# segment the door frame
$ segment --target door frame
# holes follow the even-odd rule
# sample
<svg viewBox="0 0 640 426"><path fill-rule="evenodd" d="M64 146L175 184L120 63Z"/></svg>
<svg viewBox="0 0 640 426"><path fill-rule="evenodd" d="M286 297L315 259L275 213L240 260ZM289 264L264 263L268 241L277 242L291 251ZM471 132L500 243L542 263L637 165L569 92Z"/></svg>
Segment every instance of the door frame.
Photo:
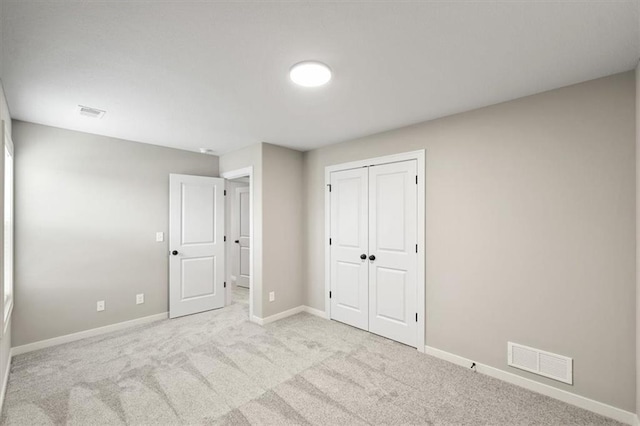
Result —
<svg viewBox="0 0 640 426"><path fill-rule="evenodd" d="M417 308L419 320L417 330L417 349L420 353L425 351L426 307L426 280L425 267L426 263L425 212L425 149L401 153L338 164L325 167L325 260L325 317L330 320L330 301L329 294L331 281L330 260L330 248L329 244L330 232L330 195L328 187L331 181L331 172L359 168L368 166L413 160L417 161L418 186L417 191L417 233L418 253L422 255L417 258L417 290L418 304Z"/></svg>
<svg viewBox="0 0 640 426"><path fill-rule="evenodd" d="M220 177L229 180L244 177L249 177L249 186L250 208L249 214L250 226L250 256L249 299L249 320L253 322L254 302L254 219L254 177L253 166L247 167L230 171L221 173ZM231 285L229 285L225 290L230 293L225 293L225 305L229 305ZM225 274L228 283L231 284L230 274L231 276L231 271L226 269ZM225 197L225 205L228 199Z"/></svg>

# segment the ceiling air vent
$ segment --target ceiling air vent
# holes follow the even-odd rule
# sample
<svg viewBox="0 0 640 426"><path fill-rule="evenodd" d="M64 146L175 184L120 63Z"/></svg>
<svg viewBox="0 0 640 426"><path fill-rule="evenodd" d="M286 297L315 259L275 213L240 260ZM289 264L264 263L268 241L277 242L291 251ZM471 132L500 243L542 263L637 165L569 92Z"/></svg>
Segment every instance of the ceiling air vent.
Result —
<svg viewBox="0 0 640 426"><path fill-rule="evenodd" d="M547 352L511 342L508 342L508 365L517 368L569 384L573 384L572 364L572 358Z"/></svg>
<svg viewBox="0 0 640 426"><path fill-rule="evenodd" d="M93 118L101 118L105 115L106 111L98 109L80 105L79 104L78 109L79 114L85 116Z"/></svg>

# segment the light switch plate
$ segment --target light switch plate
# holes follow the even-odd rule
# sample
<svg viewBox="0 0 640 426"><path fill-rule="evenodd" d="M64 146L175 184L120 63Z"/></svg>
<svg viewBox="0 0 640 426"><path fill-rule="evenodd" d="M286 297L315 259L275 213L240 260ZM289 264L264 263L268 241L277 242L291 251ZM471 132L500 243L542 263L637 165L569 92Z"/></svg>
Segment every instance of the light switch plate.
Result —
<svg viewBox="0 0 640 426"><path fill-rule="evenodd" d="M163 242L164 240L164 233L162 232L157 232L156 235L156 242Z"/></svg>
<svg viewBox="0 0 640 426"><path fill-rule="evenodd" d="M143 304L144 302L144 294L137 294L136 297L136 304Z"/></svg>
<svg viewBox="0 0 640 426"><path fill-rule="evenodd" d="M97 310L98 312L106 310L105 309L105 301L98 301L97 304Z"/></svg>
<svg viewBox="0 0 640 426"><path fill-rule="evenodd" d="M269 301L271 302L275 301L275 292L269 292Z"/></svg>

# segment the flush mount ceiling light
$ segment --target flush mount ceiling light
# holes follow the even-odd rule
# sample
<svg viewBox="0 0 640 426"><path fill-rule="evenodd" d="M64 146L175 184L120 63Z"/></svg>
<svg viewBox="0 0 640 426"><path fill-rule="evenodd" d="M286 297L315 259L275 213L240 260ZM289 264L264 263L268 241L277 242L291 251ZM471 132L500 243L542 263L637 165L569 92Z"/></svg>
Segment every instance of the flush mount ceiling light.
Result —
<svg viewBox="0 0 640 426"><path fill-rule="evenodd" d="M200 152L204 154L213 155L214 155L214 151L212 149L204 148L200 148Z"/></svg>
<svg viewBox="0 0 640 426"><path fill-rule="evenodd" d="M332 76L331 69L326 65L317 61L305 61L293 65L290 70L290 77L293 82L304 87L314 87L321 86L329 82Z"/></svg>

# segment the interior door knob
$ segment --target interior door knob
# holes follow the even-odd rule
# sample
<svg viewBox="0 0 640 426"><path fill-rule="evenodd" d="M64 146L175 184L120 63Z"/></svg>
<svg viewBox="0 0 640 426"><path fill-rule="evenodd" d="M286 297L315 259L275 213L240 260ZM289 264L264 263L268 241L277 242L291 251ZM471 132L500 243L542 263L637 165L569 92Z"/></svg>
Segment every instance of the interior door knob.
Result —
<svg viewBox="0 0 640 426"><path fill-rule="evenodd" d="M376 259L375 255L370 255L369 258L370 261L374 261Z"/></svg>
<svg viewBox="0 0 640 426"><path fill-rule="evenodd" d="M172 255L176 256L177 254L178 256L178 251L177 250L173 250L172 253Z"/></svg>
<svg viewBox="0 0 640 426"><path fill-rule="evenodd" d="M361 254L360 259L365 260L367 258L366 254Z"/></svg>
<svg viewBox="0 0 640 426"><path fill-rule="evenodd" d="M235 243L238 244L239 244L239 240L235 240Z"/></svg>

